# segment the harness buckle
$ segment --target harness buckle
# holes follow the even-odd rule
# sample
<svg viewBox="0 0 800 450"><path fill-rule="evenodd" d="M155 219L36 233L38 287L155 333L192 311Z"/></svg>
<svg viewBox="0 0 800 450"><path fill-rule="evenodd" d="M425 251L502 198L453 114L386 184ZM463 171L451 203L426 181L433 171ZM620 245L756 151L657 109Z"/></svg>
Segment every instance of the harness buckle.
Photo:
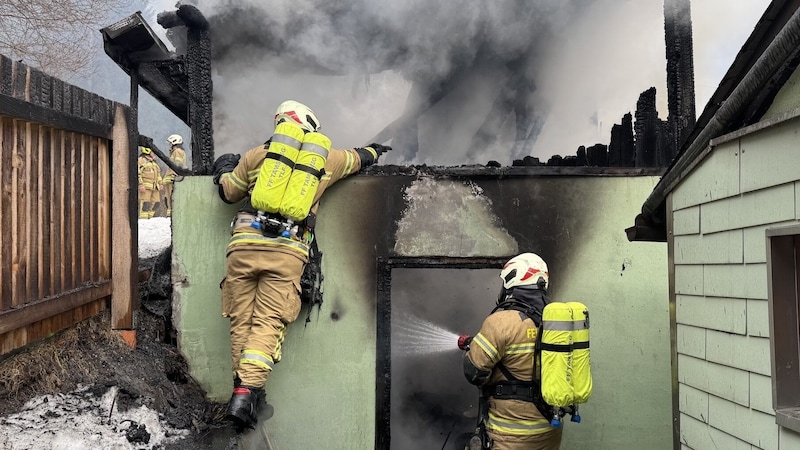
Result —
<svg viewBox="0 0 800 450"><path fill-rule="evenodd" d="M293 221L286 219L284 222L283 217L272 214L265 213L264 211L258 211L255 217L250 224L251 227L260 231L263 235L273 237L280 236L287 237L291 237L291 232L295 231L293 227Z"/></svg>

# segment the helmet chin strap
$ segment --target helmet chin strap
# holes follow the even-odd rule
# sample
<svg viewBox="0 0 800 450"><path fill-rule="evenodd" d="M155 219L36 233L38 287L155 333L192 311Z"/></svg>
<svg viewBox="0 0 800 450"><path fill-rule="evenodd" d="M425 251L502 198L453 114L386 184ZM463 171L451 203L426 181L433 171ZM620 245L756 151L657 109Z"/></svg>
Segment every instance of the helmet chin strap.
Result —
<svg viewBox="0 0 800 450"><path fill-rule="evenodd" d="M542 309L550 302L548 298L544 280L541 278L537 284L518 286L508 289L503 286L498 296L496 306L493 310L492 313L500 309L512 309L520 311L524 313L533 319L537 326L540 326L541 322ZM536 298L530 296L535 292L540 292L541 294L535 296Z"/></svg>
<svg viewBox="0 0 800 450"><path fill-rule="evenodd" d="M505 301L509 294L509 290L505 288L505 287L501 285L500 291L497 298L496 303L496 305L498 305Z"/></svg>
<svg viewBox="0 0 800 450"><path fill-rule="evenodd" d="M546 283L543 278L540 278L536 284L519 286L516 286L509 289L502 285L499 293L497 299L496 304L500 304L506 300L512 294L513 290L517 289L522 290L538 291L542 291L546 294L547 290L546 287Z"/></svg>

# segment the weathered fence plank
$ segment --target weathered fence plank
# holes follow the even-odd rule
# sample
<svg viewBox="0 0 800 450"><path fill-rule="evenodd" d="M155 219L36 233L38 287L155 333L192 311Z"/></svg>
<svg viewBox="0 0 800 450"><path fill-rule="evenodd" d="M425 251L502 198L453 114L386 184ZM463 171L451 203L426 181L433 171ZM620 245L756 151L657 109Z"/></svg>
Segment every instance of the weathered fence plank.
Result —
<svg viewBox="0 0 800 450"><path fill-rule="evenodd" d="M14 173L12 180L12 202L13 217L12 230L16 244L15 253L12 257L14 277L14 304L19 305L28 301L26 287L27 281L27 259L28 237L27 230L28 224L26 206L28 193L26 179L26 174L28 169L27 162L26 133L27 126L25 122L14 120L15 134Z"/></svg>
<svg viewBox="0 0 800 450"><path fill-rule="evenodd" d="M16 241L13 237L13 187L11 183L14 173L14 124L13 119L3 116L0 120L0 133L2 133L2 152L0 152L0 159L2 159L2 172L1 177L4 182L0 183L0 203L2 214L0 214L0 235L4 244L2 252L2 265L0 269L2 276L0 306L4 310L13 306L13 265L12 256L15 251Z"/></svg>
<svg viewBox="0 0 800 450"><path fill-rule="evenodd" d="M88 285L65 292L53 297L47 298L30 303L27 307L8 310L0 313L0 334L46 319L53 317L81 306L100 298L106 297L112 294L112 285L110 280L106 280L95 285Z"/></svg>
<svg viewBox="0 0 800 450"><path fill-rule="evenodd" d="M115 231L112 235L112 271L115 290L112 305L112 328L126 330L132 330L134 325L133 311L134 299L137 295L137 268L134 263L138 256L137 249L134 244L137 235L136 220L137 202L130 202L137 194L132 191L133 181L131 177L137 172L129 164L129 156L136 143L131 141L129 114L119 105L115 114L114 139L117 151L111 161L111 170L118 179L112 186L112 197L119 200L111 204L112 221L115 225ZM123 199L129 203L123 203Z"/></svg>
<svg viewBox="0 0 800 450"><path fill-rule="evenodd" d="M127 120L117 120L131 116L129 108L73 86L0 55L0 240L0 341L0 356L61 330L111 307L114 329L132 330L133 326L133 298L136 294L136 269L135 224L127 220L137 212L131 210L128 162L132 129ZM132 233L111 233L112 214L116 223ZM112 129L121 140L118 146L112 146ZM112 176L112 170L122 173L119 180Z"/></svg>
<svg viewBox="0 0 800 450"><path fill-rule="evenodd" d="M41 152L40 141L40 125L33 123L27 123L27 152L28 158L27 165L29 169L28 176L27 214L30 219L28 223L28 250L27 254L28 264L27 294L25 299L32 300L40 298L39 282L40 276L39 264L42 247L40 239L41 234L40 205L41 198L40 167L40 156Z"/></svg>
<svg viewBox="0 0 800 450"><path fill-rule="evenodd" d="M53 285L53 251L51 238L52 234L52 202L53 184L52 159L51 154L52 148L52 129L49 127L42 127L42 131L41 148L42 152L41 163L40 203L41 243L41 266L40 291L42 296L46 297L54 294Z"/></svg>

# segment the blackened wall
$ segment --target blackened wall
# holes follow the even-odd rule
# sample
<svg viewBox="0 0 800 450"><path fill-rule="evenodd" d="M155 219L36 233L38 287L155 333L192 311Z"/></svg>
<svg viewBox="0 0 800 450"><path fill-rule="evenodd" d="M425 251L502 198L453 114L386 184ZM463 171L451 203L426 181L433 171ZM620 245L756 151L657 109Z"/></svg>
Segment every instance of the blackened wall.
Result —
<svg viewBox="0 0 800 450"><path fill-rule="evenodd" d="M556 300L585 302L592 313L592 355L595 389L592 400L582 408L582 424L567 424L564 448L625 448L633 442L651 448L671 448L671 395L666 250L659 244L627 242L624 229L658 180L635 169L626 172L554 171L433 170L422 168L405 173L358 175L334 185L323 200L319 214L318 241L324 254L325 300L321 310L312 312L309 323L304 323L306 311L289 327L282 360L271 376L266 392L277 413L264 425L279 448L374 448L379 437L376 385L386 375L377 371L380 346L388 338L378 316L379 262L387 258L446 258L450 262L482 260L501 261L524 251L537 252L548 262L551 274L551 293ZM224 272L224 251L234 208L219 201L209 177L194 177L176 186L176 211L173 217L173 274L179 346L190 362L192 374L212 396L224 402L231 393L227 321L219 316L219 282ZM629 411L636 404L635 413L615 415L607 411ZM179 204L192 204L191 211L177 211Z"/></svg>

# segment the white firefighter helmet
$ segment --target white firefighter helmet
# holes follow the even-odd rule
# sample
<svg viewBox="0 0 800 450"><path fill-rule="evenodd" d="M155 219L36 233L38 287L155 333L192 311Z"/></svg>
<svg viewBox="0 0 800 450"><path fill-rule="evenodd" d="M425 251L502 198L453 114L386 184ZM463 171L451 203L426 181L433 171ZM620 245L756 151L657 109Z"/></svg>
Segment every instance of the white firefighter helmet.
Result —
<svg viewBox="0 0 800 450"><path fill-rule="evenodd" d="M549 282L549 274L547 265L541 257L533 253L524 253L510 259L504 266L500 273L500 277L503 281L503 289L508 290L515 287L530 285L538 285L543 289L547 289Z"/></svg>
<svg viewBox="0 0 800 450"><path fill-rule="evenodd" d="M173 146L175 145L179 145L183 143L183 139L180 135L176 134L172 134L174 135L170 135L167 139L168 143Z"/></svg>
<svg viewBox="0 0 800 450"><path fill-rule="evenodd" d="M310 108L303 104L292 100L287 100L280 104L277 109L274 120L275 127L281 122L285 120L290 120L297 124L303 129L308 132L313 132L320 129L320 123L315 114Z"/></svg>

